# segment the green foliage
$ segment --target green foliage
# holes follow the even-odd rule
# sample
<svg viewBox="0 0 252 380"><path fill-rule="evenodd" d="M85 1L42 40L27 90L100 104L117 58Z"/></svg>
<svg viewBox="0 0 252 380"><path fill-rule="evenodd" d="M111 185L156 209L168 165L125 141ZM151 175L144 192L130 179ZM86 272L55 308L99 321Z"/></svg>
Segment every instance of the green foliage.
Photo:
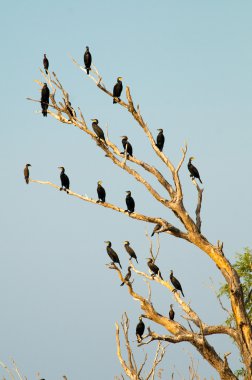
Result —
<svg viewBox="0 0 252 380"><path fill-rule="evenodd" d="M236 260L233 266L236 270L240 278L244 295L245 304L246 310L248 314L249 319L252 320L252 250L248 248L245 248L243 253L236 254ZM220 287L218 294L219 298L223 296L230 298L228 286L229 285L225 284ZM227 325L232 326L234 321L234 318L232 313L229 314L231 315L227 318L226 323Z"/></svg>

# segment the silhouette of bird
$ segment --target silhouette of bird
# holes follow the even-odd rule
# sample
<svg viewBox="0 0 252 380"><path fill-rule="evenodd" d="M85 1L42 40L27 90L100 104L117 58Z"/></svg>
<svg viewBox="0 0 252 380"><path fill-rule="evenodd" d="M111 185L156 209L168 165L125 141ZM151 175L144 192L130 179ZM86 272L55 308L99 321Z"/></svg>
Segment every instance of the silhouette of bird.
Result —
<svg viewBox="0 0 252 380"><path fill-rule="evenodd" d="M64 190L68 193L67 189L68 190L69 190L70 182L68 177L65 173L65 168L63 167L59 167L57 168L61 169L60 180L61 178L61 186L62 186L59 191Z"/></svg>
<svg viewBox="0 0 252 380"><path fill-rule="evenodd" d="M135 207L135 203L134 200L131 195L131 191L126 191L127 194L126 199L127 210L125 211L128 211L130 213L134 212Z"/></svg>
<svg viewBox="0 0 252 380"><path fill-rule="evenodd" d="M138 262L137 257L135 253L135 252L130 245L130 242L128 241L124 241L124 245L125 249L128 253L130 256L130 261L133 257L135 259L138 264Z"/></svg>
<svg viewBox="0 0 252 380"><path fill-rule="evenodd" d="M31 167L31 166L30 164L26 164L25 168L24 169L24 177L27 184L29 184L29 167Z"/></svg>
<svg viewBox="0 0 252 380"><path fill-rule="evenodd" d="M201 183L202 183L199 173L197 169L197 168L190 162L195 159L194 157L190 157L189 160L188 165L188 169L190 173L190 178L191 176L194 180L194 178L198 178Z"/></svg>
<svg viewBox="0 0 252 380"><path fill-rule="evenodd" d="M48 74L49 62L48 58L47 58L46 54L44 54L43 63L43 64L46 74Z"/></svg>
<svg viewBox="0 0 252 380"><path fill-rule="evenodd" d="M124 149L124 153L123 151L124 154L127 149L127 153L131 156L133 156L133 149L131 144L129 143L128 138L127 136L121 136L122 138L122 144Z"/></svg>
<svg viewBox="0 0 252 380"><path fill-rule="evenodd" d="M170 274L170 278L171 282L175 289L172 291L180 290L178 291L182 291L181 292L184 297L184 295L180 282L173 276L173 272L171 269Z"/></svg>
<svg viewBox="0 0 252 380"><path fill-rule="evenodd" d="M165 140L165 138L163 134L163 129L158 129L159 133L158 132L157 138L156 145L161 152L162 152Z"/></svg>
<svg viewBox="0 0 252 380"><path fill-rule="evenodd" d="M124 278L124 279L120 286L123 286L125 282L128 282L131 276L131 267L128 267L128 271L125 277Z"/></svg>
<svg viewBox="0 0 252 380"><path fill-rule="evenodd" d="M102 181L100 181L102 180L98 181L97 186L98 184L97 188L98 200L98 202L102 202L103 204L105 202L106 194L105 190L102 186Z"/></svg>
<svg viewBox="0 0 252 380"><path fill-rule="evenodd" d="M158 232L161 228L162 226L159 224L157 224L154 228L152 233L151 236L151 237L154 236L155 233L159 233Z"/></svg>
<svg viewBox="0 0 252 380"><path fill-rule="evenodd" d="M149 268L153 273L154 275L158 275L163 281L163 278L160 271L159 267L155 264L152 258L148 258L147 264Z"/></svg>
<svg viewBox="0 0 252 380"><path fill-rule="evenodd" d="M44 117L47 117L47 110L49 105L49 101L50 93L49 89L46 83L45 82L43 88L42 86L41 95L41 103L42 113Z"/></svg>
<svg viewBox="0 0 252 380"><path fill-rule="evenodd" d="M170 305L169 316L170 320L174 320L175 313L173 309L173 305L172 304Z"/></svg>
<svg viewBox="0 0 252 380"><path fill-rule="evenodd" d="M102 130L98 124L99 123L98 119L91 119L92 121L92 127L94 131L98 138L104 141L105 143L105 138L103 130Z"/></svg>
<svg viewBox="0 0 252 380"><path fill-rule="evenodd" d="M113 92L113 103L117 103L118 102L114 99L117 98L119 102L120 100L120 96L122 92L123 88L122 81L122 77L118 77L117 79L117 83L114 85Z"/></svg>
<svg viewBox="0 0 252 380"><path fill-rule="evenodd" d="M121 269L122 269L122 266L121 266L119 258L116 252L111 248L112 244L110 241L105 241L105 242L107 245L107 252L109 256L114 263L118 263Z"/></svg>
<svg viewBox="0 0 252 380"><path fill-rule="evenodd" d="M143 317L139 316L139 322L136 327L136 336L139 343L142 341L142 336L144 333L145 328L145 324L143 323L142 318Z"/></svg>
<svg viewBox="0 0 252 380"><path fill-rule="evenodd" d="M84 61L86 72L87 70L87 75L89 75L89 73L91 66L92 60L92 56L90 52L89 53L89 48L87 45L86 50L84 54Z"/></svg>

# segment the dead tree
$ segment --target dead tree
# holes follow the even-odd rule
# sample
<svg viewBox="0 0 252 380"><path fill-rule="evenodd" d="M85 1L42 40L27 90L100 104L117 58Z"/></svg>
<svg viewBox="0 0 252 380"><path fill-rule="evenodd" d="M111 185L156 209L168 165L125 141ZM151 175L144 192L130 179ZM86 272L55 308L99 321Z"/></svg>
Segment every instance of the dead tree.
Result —
<svg viewBox="0 0 252 380"><path fill-rule="evenodd" d="M252 379L252 332L251 323L246 312L243 294L239 276L224 254L223 243L219 242L216 244L209 242L201 232L201 219L200 215L203 189L193 180L198 196L198 202L196 208L196 218L190 215L184 205L182 188L179 174L187 153L187 145L183 148L180 162L174 165L166 154L160 151L148 126L141 113L139 106L135 106L129 86L125 88L127 101L116 99L117 104L130 113L145 135L154 152L171 173L172 181L168 181L166 177L156 168L136 157L127 155L127 151L122 154L116 144L111 141L107 130L106 141L100 140L88 126L80 109L76 110L70 104L69 95L57 77L55 73L46 75L40 70L51 91L48 114L61 122L77 127L97 144L97 149L101 149L112 162L133 177L160 203L173 214L183 224L183 229L178 228L166 219L156 216L143 215L137 212L128 213L122 208L114 204L105 202L97 203L95 199L84 196L72 190L68 190L68 196L74 196L83 201L92 203L100 207L109 208L130 218L153 224L157 232L171 235L184 240L196 246L214 262L224 278L229 288L231 305L236 325L234 329L223 325L207 325L200 317L180 296L176 291L173 296L183 310L187 319L196 326L194 330L189 329L177 322L169 320L166 316L162 316L154 307L150 301L136 292L130 282L126 284L130 295L139 302L144 313L144 317L164 327L168 335L160 335L150 330L148 344L155 340L173 343L188 342L195 347L205 360L218 372L221 379L226 380L233 380L237 378L230 368L227 359L227 355L222 358L207 340L208 335L221 334L228 335L236 344L240 352L241 358L246 369L248 379ZM92 69L88 78L94 81L98 89L113 98L112 92L107 89L96 67L92 65ZM161 280L159 276L150 276L143 272L138 271L131 262L132 270L138 275L150 281L155 281L172 293L173 289L169 281ZM165 197L161 196L157 190L148 182L140 172L132 168L132 164L147 172L160 184L166 193ZM51 182L30 179L30 183L32 182L51 186L59 190L59 186ZM118 267L113 266L122 282L124 277ZM86 80L85 68L73 60L74 64L81 69ZM62 96L62 101L56 101L55 94ZM36 81L42 88L42 82ZM39 100L28 99L40 103Z"/></svg>

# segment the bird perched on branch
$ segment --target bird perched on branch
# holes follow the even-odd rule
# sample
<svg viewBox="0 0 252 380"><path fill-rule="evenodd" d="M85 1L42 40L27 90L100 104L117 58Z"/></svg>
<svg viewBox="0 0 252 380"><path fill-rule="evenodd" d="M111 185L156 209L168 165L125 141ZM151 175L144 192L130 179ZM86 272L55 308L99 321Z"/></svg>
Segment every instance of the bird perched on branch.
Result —
<svg viewBox="0 0 252 380"><path fill-rule="evenodd" d="M98 184L97 188L98 200L98 202L102 202L103 204L105 202L106 194L105 190L102 186L102 181L100 181L102 180L98 181L97 186Z"/></svg>
<svg viewBox="0 0 252 380"><path fill-rule="evenodd" d="M144 333L145 328L145 324L143 323L142 318L143 317L139 316L139 322L136 327L136 335L138 343L140 343L142 341L142 337Z"/></svg>
<svg viewBox="0 0 252 380"><path fill-rule="evenodd" d="M105 242L107 245L107 252L109 256L113 262L114 263L118 263L121 269L122 269L122 266L121 266L119 258L116 252L111 248L112 244L110 241L105 241Z"/></svg>
<svg viewBox="0 0 252 380"><path fill-rule="evenodd" d="M170 305L169 316L170 320L174 320L175 313L173 309L173 305L172 304Z"/></svg>
<svg viewBox="0 0 252 380"><path fill-rule="evenodd" d="M130 154L128 155L133 156L133 149L131 144L129 143L128 138L127 136L121 136L122 140L122 144L124 149L124 152L120 154L122 154L126 152L127 149L127 154Z"/></svg>
<svg viewBox="0 0 252 380"><path fill-rule="evenodd" d="M131 276L131 267L128 267L128 271L125 277L124 278L124 279L120 286L123 286L125 282L128 282Z"/></svg>
<svg viewBox="0 0 252 380"><path fill-rule="evenodd" d="M135 204L134 200L131 195L131 191L126 191L127 194L126 199L127 210L126 211L130 213L133 213L135 208Z"/></svg>
<svg viewBox="0 0 252 380"><path fill-rule="evenodd" d="M180 282L173 276L173 272L171 269L170 274L170 278L171 282L175 289L172 291L180 290L178 291L182 291L181 292L184 297L184 295Z"/></svg>
<svg viewBox="0 0 252 380"><path fill-rule="evenodd" d="M102 130L98 124L99 123L98 119L91 119L92 123L92 127L95 133L99 139L104 141L105 143L105 138L103 130Z"/></svg>
<svg viewBox="0 0 252 380"><path fill-rule="evenodd" d="M60 191L64 190L65 191L68 193L67 189L68 190L69 190L70 182L68 177L65 173L65 168L63 167L59 167L57 168L61 169L60 180L61 178L61 186Z"/></svg>
<svg viewBox="0 0 252 380"><path fill-rule="evenodd" d="M44 54L43 63L43 64L46 74L48 74L49 62L48 58L47 58L46 54Z"/></svg>
<svg viewBox="0 0 252 380"><path fill-rule="evenodd" d="M92 61L92 56L90 52L89 53L89 48L87 45L86 50L84 54L84 60L85 68L87 72L87 75L89 75L89 73Z"/></svg>
<svg viewBox="0 0 252 380"><path fill-rule="evenodd" d="M120 96L122 92L123 88L122 81L122 77L118 77L117 79L117 83L114 85L113 92L113 103L117 103L116 99L115 99L116 97L119 102L120 100Z"/></svg>
<svg viewBox="0 0 252 380"><path fill-rule="evenodd" d="M124 241L124 245L125 249L128 253L130 257L130 261L133 257L135 259L138 264L138 262L137 257L135 253L135 252L130 245L130 242L128 241Z"/></svg>
<svg viewBox="0 0 252 380"><path fill-rule="evenodd" d="M153 237L155 233L159 233L159 229L160 231L162 227L160 224L157 224L154 228L152 233L151 236L152 237Z"/></svg>
<svg viewBox="0 0 252 380"><path fill-rule="evenodd" d="M152 258L148 258L147 264L149 268L154 275L157 275L163 280L160 270L156 264L154 262Z"/></svg>
<svg viewBox="0 0 252 380"><path fill-rule="evenodd" d="M191 162L191 161L195 159L194 157L190 157L189 160L188 165L188 169L190 173L190 177L194 179L194 178L198 178L201 183L202 183L199 173L197 169Z"/></svg>
<svg viewBox="0 0 252 380"><path fill-rule="evenodd" d="M24 169L24 177L27 184L29 184L29 167L31 167L31 166L30 164L26 164L25 168Z"/></svg>
<svg viewBox="0 0 252 380"><path fill-rule="evenodd" d="M50 93L49 89L46 83L45 82L43 88L42 86L41 95L41 103L42 113L44 117L47 117L47 110L49 105L49 101Z"/></svg>
<svg viewBox="0 0 252 380"><path fill-rule="evenodd" d="M163 134L163 129L157 129L159 132L157 136L157 138L156 145L161 152L162 152L165 140L165 138Z"/></svg>

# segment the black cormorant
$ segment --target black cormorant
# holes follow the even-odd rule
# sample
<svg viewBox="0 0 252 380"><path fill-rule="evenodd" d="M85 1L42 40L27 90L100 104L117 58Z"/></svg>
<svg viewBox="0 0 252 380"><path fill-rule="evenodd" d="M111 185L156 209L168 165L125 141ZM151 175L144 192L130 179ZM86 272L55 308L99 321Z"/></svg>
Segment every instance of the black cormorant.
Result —
<svg viewBox="0 0 252 380"><path fill-rule="evenodd" d="M98 202L103 202L101 203L105 202L106 193L104 188L102 186L102 181L98 181L97 186L98 184L97 188L98 200Z"/></svg>
<svg viewBox="0 0 252 380"><path fill-rule="evenodd" d="M124 246L126 250L130 256L130 261L133 257L135 259L138 264L138 262L137 257L134 250L131 248L130 243L129 241L124 241Z"/></svg>
<svg viewBox="0 0 252 380"><path fill-rule="evenodd" d="M188 169L190 173L190 178L191 176L194 180L194 178L198 178L201 183L202 183L199 173L197 169L197 168L190 162L195 159L194 157L190 157L189 160L188 165Z"/></svg>
<svg viewBox="0 0 252 380"><path fill-rule="evenodd" d="M174 320L175 313L173 309L173 305L172 304L170 305L169 316L170 320Z"/></svg>
<svg viewBox="0 0 252 380"><path fill-rule="evenodd" d="M29 168L31 165L30 164L26 164L25 168L24 169L24 177L27 184L29 184Z"/></svg>
<svg viewBox="0 0 252 380"><path fill-rule="evenodd" d="M98 138L104 141L105 141L105 138L103 130L99 127L98 123L99 123L98 119L91 119L92 121L92 127L94 131Z"/></svg>
<svg viewBox="0 0 252 380"><path fill-rule="evenodd" d="M154 227L153 231L151 235L151 237L154 236L155 233L158 233L162 226L159 224L158 224Z"/></svg>
<svg viewBox="0 0 252 380"><path fill-rule="evenodd" d="M125 153L127 149L127 153L131 156L133 156L133 149L131 144L129 143L128 138L127 136L121 136L122 138L122 143L124 150L123 154L124 153Z"/></svg>
<svg viewBox="0 0 252 380"><path fill-rule="evenodd" d="M64 190L68 193L67 189L68 190L69 190L70 182L68 177L65 173L65 168L63 167L59 167L57 168L61 169L60 180L61 178L61 186L62 186L59 191Z"/></svg>
<svg viewBox="0 0 252 380"><path fill-rule="evenodd" d="M142 340L142 336L144 333L145 328L145 324L143 323L142 318L143 317L139 316L139 321L136 327L136 333L137 341L140 343Z"/></svg>
<svg viewBox="0 0 252 380"><path fill-rule="evenodd" d="M163 134L163 129L158 129L159 133L158 132L157 138L156 145L161 152L162 152L165 140L165 138Z"/></svg>
<svg viewBox="0 0 252 380"><path fill-rule="evenodd" d="M173 272L171 269L170 274L170 278L171 282L175 289L173 290L174 292L176 288L176 290L180 290L183 296L184 296L184 295L180 282L173 276Z"/></svg>
<svg viewBox="0 0 252 380"><path fill-rule="evenodd" d="M47 59L46 54L44 54L43 63L43 64L46 74L48 74L49 62L48 57Z"/></svg>
<svg viewBox="0 0 252 380"><path fill-rule="evenodd" d="M89 53L89 48L87 45L86 50L84 54L84 60L85 68L87 72L87 75L89 75L90 67L91 67L92 57L90 51Z"/></svg>
<svg viewBox="0 0 252 380"><path fill-rule="evenodd" d="M153 273L155 275L157 275L163 280L160 270L153 261L153 259L152 258L148 258L147 264L149 268Z"/></svg>
<svg viewBox="0 0 252 380"><path fill-rule="evenodd" d="M42 112L43 116L47 117L47 111L49 103L49 99L50 93L49 89L46 83L45 82L43 88L42 86L41 95L41 104Z"/></svg>
<svg viewBox="0 0 252 380"><path fill-rule="evenodd" d="M127 210L125 211L128 211L130 213L134 212L135 207L135 203L134 200L131 195L131 191L126 191L127 194L126 199Z"/></svg>
<svg viewBox="0 0 252 380"><path fill-rule="evenodd" d="M125 277L124 276L124 281L123 279L124 283L123 281L120 286L123 286L125 282L128 282L131 276L131 267L128 267L128 271Z"/></svg>
<svg viewBox="0 0 252 380"><path fill-rule="evenodd" d="M114 263L118 263L121 269L122 269L122 266L121 266L119 258L116 252L111 248L112 244L110 241L105 241L105 242L107 245L107 252L109 256Z"/></svg>
<svg viewBox="0 0 252 380"><path fill-rule="evenodd" d="M71 103L69 100L67 105L66 103L67 112L68 111L71 117L76 117L76 114L74 110L71 105Z"/></svg>
<svg viewBox="0 0 252 380"><path fill-rule="evenodd" d="M120 96L122 92L123 88L122 81L122 77L118 77L117 79L117 83L115 85L113 89L113 103L117 103L117 101L115 99L116 97L119 102L120 100Z"/></svg>

